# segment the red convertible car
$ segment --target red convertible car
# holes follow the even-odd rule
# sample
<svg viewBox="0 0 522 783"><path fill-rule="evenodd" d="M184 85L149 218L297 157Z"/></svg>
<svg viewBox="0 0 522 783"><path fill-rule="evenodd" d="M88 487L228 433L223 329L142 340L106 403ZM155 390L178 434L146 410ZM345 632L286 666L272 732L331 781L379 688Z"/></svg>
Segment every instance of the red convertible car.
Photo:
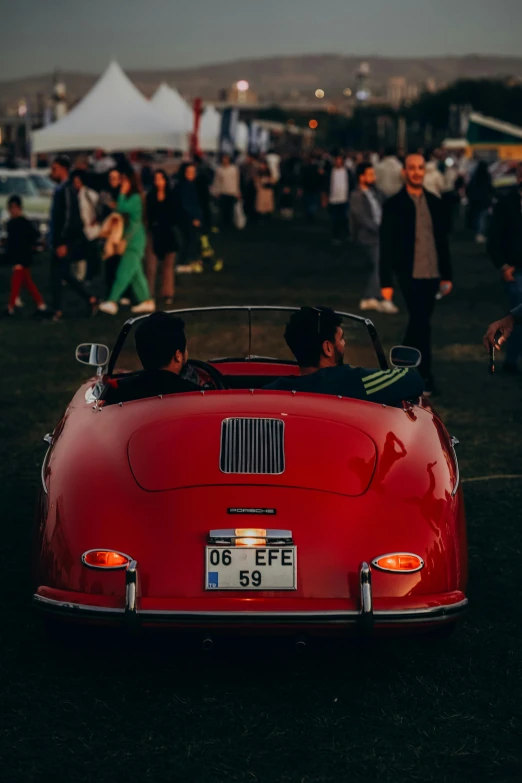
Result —
<svg viewBox="0 0 522 783"><path fill-rule="evenodd" d="M398 408L344 397L263 389L274 377L296 375L296 364L290 359L254 355L253 340L283 343L281 326L260 329L255 320L275 314L286 319L295 308L232 307L172 311L184 317L211 318L211 329L188 328L189 341L213 347L224 314L234 319L222 342L242 334L248 343L241 356L188 361L201 386L200 391L128 401L122 390L138 368L131 332L139 317L126 322L110 355L107 347L90 343L77 348L78 360L97 366L97 375L82 385L47 441L49 447L42 466L36 542L36 586L33 601L43 612L68 620L135 627L197 628L203 633L232 630L310 634L450 630L466 608L467 554L465 515L454 439L426 400L406 401ZM373 355L373 367L389 368L372 321L342 312L348 345L359 358L352 335L364 335ZM394 348L391 361L409 362Z"/></svg>

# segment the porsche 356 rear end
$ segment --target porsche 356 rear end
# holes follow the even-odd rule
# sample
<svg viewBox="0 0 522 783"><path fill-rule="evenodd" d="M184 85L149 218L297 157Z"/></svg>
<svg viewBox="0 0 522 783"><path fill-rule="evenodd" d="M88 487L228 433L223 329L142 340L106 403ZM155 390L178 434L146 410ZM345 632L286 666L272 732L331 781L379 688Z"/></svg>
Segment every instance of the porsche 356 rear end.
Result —
<svg viewBox="0 0 522 783"><path fill-rule="evenodd" d="M83 389L77 394L57 434L44 469L38 544L39 562L34 603L44 610L69 620L143 627L157 625L181 628L256 630L287 632L338 633L436 629L454 622L465 608L467 572L465 518L453 445L443 425L430 410L407 405L402 409L317 395L270 391L217 391L135 401L122 405L86 406Z"/></svg>

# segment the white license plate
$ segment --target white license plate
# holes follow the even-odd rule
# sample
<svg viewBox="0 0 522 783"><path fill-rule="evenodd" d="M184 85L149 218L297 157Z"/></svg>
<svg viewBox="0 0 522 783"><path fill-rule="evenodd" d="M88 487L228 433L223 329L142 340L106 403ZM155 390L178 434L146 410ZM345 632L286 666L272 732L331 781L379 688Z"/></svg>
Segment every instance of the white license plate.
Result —
<svg viewBox="0 0 522 783"><path fill-rule="evenodd" d="M296 546L278 547L232 547L206 546L205 590L296 590Z"/></svg>

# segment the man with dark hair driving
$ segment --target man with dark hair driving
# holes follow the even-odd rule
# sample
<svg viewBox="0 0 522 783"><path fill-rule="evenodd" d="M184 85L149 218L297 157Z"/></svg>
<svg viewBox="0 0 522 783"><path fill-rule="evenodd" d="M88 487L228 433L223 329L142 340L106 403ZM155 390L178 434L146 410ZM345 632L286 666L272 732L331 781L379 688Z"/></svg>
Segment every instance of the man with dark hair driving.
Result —
<svg viewBox="0 0 522 783"><path fill-rule="evenodd" d="M345 341L341 317L328 307L304 307L292 314L285 331L285 339L299 366L300 375L280 378L265 387L267 389L309 392L348 397L393 406L399 405L403 400L417 399L423 394L424 382L417 370L406 368L399 368L391 370L377 370L353 367L344 364Z"/></svg>
<svg viewBox="0 0 522 783"><path fill-rule="evenodd" d="M182 319L171 316L163 312L156 312L141 321L136 329L135 336L136 351L143 367L143 371L127 379L120 380L118 397L122 402L156 396L186 392L199 391L200 387L180 376L188 360L187 340L184 331L184 323Z"/></svg>

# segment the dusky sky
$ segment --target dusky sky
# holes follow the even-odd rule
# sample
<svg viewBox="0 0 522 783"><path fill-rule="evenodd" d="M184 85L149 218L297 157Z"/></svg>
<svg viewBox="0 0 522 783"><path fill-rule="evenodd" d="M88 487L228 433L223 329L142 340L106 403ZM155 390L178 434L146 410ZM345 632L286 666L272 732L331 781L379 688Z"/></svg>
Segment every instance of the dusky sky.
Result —
<svg viewBox="0 0 522 783"><path fill-rule="evenodd" d="M126 69L181 68L222 61L264 56L318 53L355 55L410 56L480 54L521 55L522 0L351 0L14 0L0 0L0 19L2 23L2 44L0 48L0 80L47 73L57 68L98 73L114 58Z"/></svg>

